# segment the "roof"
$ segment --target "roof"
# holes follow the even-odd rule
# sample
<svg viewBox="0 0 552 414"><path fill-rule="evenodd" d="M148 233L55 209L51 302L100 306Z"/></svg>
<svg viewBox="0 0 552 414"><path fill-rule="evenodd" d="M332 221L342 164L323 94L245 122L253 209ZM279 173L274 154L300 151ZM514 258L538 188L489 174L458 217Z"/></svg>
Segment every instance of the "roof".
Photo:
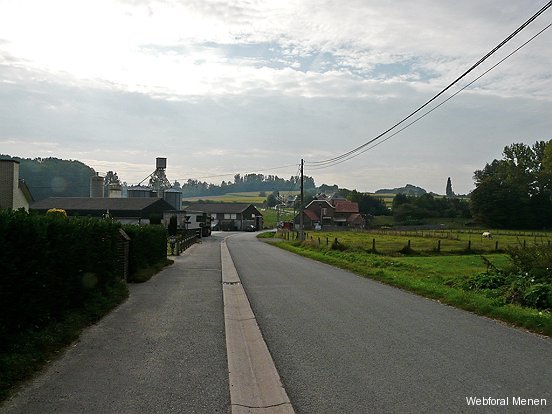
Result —
<svg viewBox="0 0 552 414"><path fill-rule="evenodd" d="M36 210L47 210L53 208L57 208L74 211L83 210L89 211L94 210L99 210L136 211L143 210L154 205L161 210L174 210L174 207L164 200L159 198L95 198L73 197L51 197L31 204L31 209Z"/></svg>
<svg viewBox="0 0 552 414"><path fill-rule="evenodd" d="M34 200L30 191L24 180L21 180L20 178L18 185L19 189L21 190L25 197L28 203L32 203Z"/></svg>
<svg viewBox="0 0 552 414"><path fill-rule="evenodd" d="M361 214L355 213L357 214L352 214L347 218L347 222L351 224L358 223L363 223L364 219L362 218Z"/></svg>
<svg viewBox="0 0 552 414"><path fill-rule="evenodd" d="M304 208L305 210L309 208L311 205L316 204L327 204L327 206L325 207L336 208L326 200L313 200Z"/></svg>
<svg viewBox="0 0 552 414"><path fill-rule="evenodd" d="M349 201L336 201L335 203L336 213L358 213L359 211L358 203Z"/></svg>
<svg viewBox="0 0 552 414"><path fill-rule="evenodd" d="M318 217L313 211L309 210L304 210L305 215L312 221L318 221L319 219Z"/></svg>
<svg viewBox="0 0 552 414"><path fill-rule="evenodd" d="M229 213L233 214L242 213L251 207L258 211L254 205L249 203L195 203L190 205L187 207L194 208L192 209L206 212L210 214L217 213L221 214L224 213ZM260 215L260 211L258 214Z"/></svg>

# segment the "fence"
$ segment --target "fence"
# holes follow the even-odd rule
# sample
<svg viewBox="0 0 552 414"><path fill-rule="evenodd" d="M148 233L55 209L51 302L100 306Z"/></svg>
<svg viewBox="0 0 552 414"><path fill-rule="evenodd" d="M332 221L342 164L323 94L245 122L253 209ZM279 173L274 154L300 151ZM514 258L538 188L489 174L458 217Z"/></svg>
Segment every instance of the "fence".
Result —
<svg viewBox="0 0 552 414"><path fill-rule="evenodd" d="M448 253L452 254L467 253L484 253L501 252L510 247L517 246L525 248L529 245L551 245L550 234L545 234L520 240L519 235L529 236L529 234L516 233L515 236L509 233L497 238L483 238L480 233L470 233L478 236L473 239L461 237L453 232L441 232L440 236L431 230L430 235L423 230L424 237L420 236L423 232L419 231L416 237L416 231L396 231L394 232L373 232L369 233L363 232L335 232L331 233L305 232L305 241L311 245L322 248L333 248L358 250L377 253L392 254L401 253L405 254L424 253ZM299 240L299 232L280 231L276 236L285 240L294 241Z"/></svg>
<svg viewBox="0 0 552 414"><path fill-rule="evenodd" d="M168 238L168 246L170 255L174 255L178 256L184 251L197 242L198 237L194 230L188 233Z"/></svg>

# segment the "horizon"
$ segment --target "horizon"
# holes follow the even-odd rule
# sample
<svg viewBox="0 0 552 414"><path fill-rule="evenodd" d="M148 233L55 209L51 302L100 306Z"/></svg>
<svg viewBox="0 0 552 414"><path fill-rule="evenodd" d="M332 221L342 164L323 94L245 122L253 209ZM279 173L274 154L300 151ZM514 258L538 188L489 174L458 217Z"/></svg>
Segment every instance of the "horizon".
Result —
<svg viewBox="0 0 552 414"><path fill-rule="evenodd" d="M300 0L289 2L236 0L230 3L103 0L88 5L61 0L54 5L39 1L0 3L0 151L24 158L53 157L78 160L101 172L116 171L123 182L138 183L155 169L155 157L167 157L167 176L182 183L190 178L215 183L232 179L234 174L262 173L286 178L297 175L300 159L306 159L305 174L319 182L369 193L382 188L396 188L411 183L438 194L444 193L448 176L456 193L467 194L474 188L473 173L501 156L504 147L518 142L529 144L552 138L552 79L548 73L552 63L552 30L546 31L522 48L523 44L545 29L551 14L550 8L442 98L451 96L508 55L513 55L449 102L387 141L389 134L365 154L330 168L316 169L314 163L344 154L377 136L439 92L548 2L524 0L507 5L497 0L471 0L457 4L428 0L414 4L383 4L377 1L323 2Z"/></svg>

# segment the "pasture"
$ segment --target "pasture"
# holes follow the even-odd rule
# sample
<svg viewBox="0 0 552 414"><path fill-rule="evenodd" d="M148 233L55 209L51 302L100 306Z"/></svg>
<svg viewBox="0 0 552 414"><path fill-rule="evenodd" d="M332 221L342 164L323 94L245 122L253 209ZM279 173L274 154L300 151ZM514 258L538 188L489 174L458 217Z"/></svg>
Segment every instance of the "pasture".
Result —
<svg viewBox="0 0 552 414"><path fill-rule="evenodd" d="M369 252L375 252L388 255L409 254L415 254L430 255L439 253L444 254L483 253L493 253L503 251L509 247L520 246L540 245L545 244L549 246L552 242L552 232L531 232L500 230L490 230L492 237L482 237L483 231L469 230L409 230L405 231L393 230L372 230L370 231L306 231L307 239L323 247L329 246L337 239L339 244L348 249ZM277 237L289 239L296 237L296 234L279 233Z"/></svg>

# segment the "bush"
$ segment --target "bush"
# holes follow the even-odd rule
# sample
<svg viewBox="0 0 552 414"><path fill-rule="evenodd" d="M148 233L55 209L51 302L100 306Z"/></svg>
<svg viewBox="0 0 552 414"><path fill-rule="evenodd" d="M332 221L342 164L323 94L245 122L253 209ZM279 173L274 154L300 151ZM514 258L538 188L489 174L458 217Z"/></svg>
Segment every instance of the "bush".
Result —
<svg viewBox="0 0 552 414"><path fill-rule="evenodd" d="M506 302L543 310L552 309L552 249L545 245L524 248L520 247L512 248L508 250L512 265L506 269L500 270L490 265L490 270L470 278L464 282L463 288L467 290L475 290L486 291L487 296L500 297Z"/></svg>
<svg viewBox="0 0 552 414"><path fill-rule="evenodd" d="M0 353L9 342L6 338L13 334L30 328L38 329L60 319L70 311L81 309L88 300L99 295L107 295L107 291L120 280L117 251L117 245L119 241L118 224L111 221L83 218L66 218L62 215L40 216L22 211L1 211L0 216L0 262L2 266L0 277L0 335L3 339L0 343Z"/></svg>
<svg viewBox="0 0 552 414"><path fill-rule="evenodd" d="M154 265L165 259L167 254L167 235L164 227L156 225L145 226L125 225L123 229L131 239L130 243L129 262L129 281L132 281L133 277L139 269L149 267Z"/></svg>

